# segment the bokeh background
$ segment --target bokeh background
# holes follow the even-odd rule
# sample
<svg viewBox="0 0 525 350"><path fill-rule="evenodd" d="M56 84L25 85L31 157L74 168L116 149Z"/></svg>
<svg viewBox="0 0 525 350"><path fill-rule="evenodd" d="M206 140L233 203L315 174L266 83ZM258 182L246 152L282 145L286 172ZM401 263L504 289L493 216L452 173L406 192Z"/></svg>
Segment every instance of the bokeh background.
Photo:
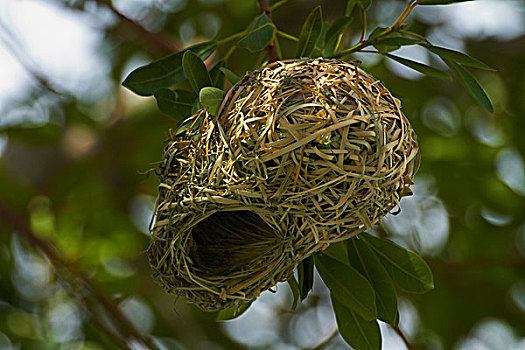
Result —
<svg viewBox="0 0 525 350"><path fill-rule="evenodd" d="M329 337L336 328L327 291L318 277L313 292L295 312L290 311L292 296L286 283L262 295L247 313L236 320L216 324L214 314L204 313L166 294L153 282L144 252L149 242L148 226L156 193L156 178L150 171L160 159L169 128L176 128L176 122L158 111L153 98L137 97L119 85L133 69L193 43L229 36L245 28L258 12L256 0L0 0L0 349L148 349L312 349ZM415 195L402 200L400 215L386 217L383 222L393 240L422 254L434 272L436 289L425 295L400 295L400 326L415 349L496 350L525 350L525 2L518 0L478 0L454 5L418 7L408 20L413 30L426 35L434 44L463 51L496 68L496 72L472 70L496 106L493 115L482 109L459 83L433 79L371 54L357 55L366 69L383 81L400 100L419 137L423 166L416 179ZM321 3L325 20L330 21L344 13L346 1L289 0L273 13L277 28L298 35L303 21L314 7ZM369 27L391 24L409 1L375 0L368 14ZM254 68L257 58L240 48L231 55L228 68L239 75ZM409 47L395 54L446 69L444 65L421 48ZM407 348L394 332L382 325L385 350ZM360 20L357 12L342 44L348 46L360 36ZM348 349L337 335L321 347L325 349ZM293 55L293 43L280 40L286 56ZM210 65L227 51L227 46L209 59Z"/></svg>

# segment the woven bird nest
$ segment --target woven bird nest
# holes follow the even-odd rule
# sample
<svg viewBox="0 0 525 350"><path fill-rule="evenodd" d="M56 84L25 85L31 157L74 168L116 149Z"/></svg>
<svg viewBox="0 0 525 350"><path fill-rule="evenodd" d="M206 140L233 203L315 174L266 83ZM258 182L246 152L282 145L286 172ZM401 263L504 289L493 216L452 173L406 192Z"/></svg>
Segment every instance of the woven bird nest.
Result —
<svg viewBox="0 0 525 350"><path fill-rule="evenodd" d="M187 121L188 129L171 139L165 150L159 171L160 183L149 255L155 278L167 290L208 311L238 306L290 277L299 262L313 253L326 248L330 243L345 240L371 227L396 206L403 196L411 194L409 186L419 165L419 153L415 134L400 108L400 102L377 80L353 64L329 59L302 59L275 63L244 76L228 93L216 118L202 110Z"/></svg>

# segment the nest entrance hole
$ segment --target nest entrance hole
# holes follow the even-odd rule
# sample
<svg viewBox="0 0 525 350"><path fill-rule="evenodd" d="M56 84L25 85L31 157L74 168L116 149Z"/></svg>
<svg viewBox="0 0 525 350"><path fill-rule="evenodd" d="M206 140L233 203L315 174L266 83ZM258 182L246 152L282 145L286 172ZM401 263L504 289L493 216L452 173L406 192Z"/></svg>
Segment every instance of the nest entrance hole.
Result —
<svg viewBox="0 0 525 350"><path fill-rule="evenodd" d="M278 233L269 226L258 214L245 210L231 211L217 212L198 223L192 230L193 241L190 256L198 269L206 276L219 276L234 271L238 271L249 265L264 264L265 258L271 255L280 243Z"/></svg>

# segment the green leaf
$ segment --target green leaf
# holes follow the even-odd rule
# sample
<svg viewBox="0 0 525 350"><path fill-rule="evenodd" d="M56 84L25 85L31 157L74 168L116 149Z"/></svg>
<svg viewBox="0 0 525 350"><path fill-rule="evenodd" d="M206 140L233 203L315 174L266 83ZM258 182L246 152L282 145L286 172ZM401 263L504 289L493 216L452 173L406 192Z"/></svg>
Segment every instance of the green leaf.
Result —
<svg viewBox="0 0 525 350"><path fill-rule="evenodd" d="M340 242L338 243L333 243L329 245L329 247L324 250L323 253L328 256L344 264L349 265L349 262L347 250L346 246L344 242Z"/></svg>
<svg viewBox="0 0 525 350"><path fill-rule="evenodd" d="M392 37L387 37L377 40L373 42L373 46L378 50L382 52L389 52L394 51L402 47L402 46L406 46L418 44L421 41L403 37L391 36Z"/></svg>
<svg viewBox="0 0 525 350"><path fill-rule="evenodd" d="M407 59L389 54L386 55L386 56L406 66L426 75L447 80L451 81L452 80L449 74L445 72L418 62Z"/></svg>
<svg viewBox="0 0 525 350"><path fill-rule="evenodd" d="M300 293L300 300L302 301L305 299L312 288L313 284L313 265L312 258L308 257L301 262L298 266L299 287Z"/></svg>
<svg viewBox="0 0 525 350"><path fill-rule="evenodd" d="M377 313L374 290L368 281L355 269L325 255L315 255L314 262L316 267L324 282L330 290L332 296L346 307L360 314L366 320L375 320L377 317Z"/></svg>
<svg viewBox="0 0 525 350"><path fill-rule="evenodd" d="M191 51L200 56L203 60L209 57L217 47L216 41L209 41L195 45L175 54L168 56L136 69L129 74L123 82L122 85L137 94L143 96L151 96L160 88L172 86L186 78L182 66L182 61L184 52Z"/></svg>
<svg viewBox="0 0 525 350"><path fill-rule="evenodd" d="M345 12L345 16L350 17L353 11L353 10L357 3L357 0L348 0Z"/></svg>
<svg viewBox="0 0 525 350"><path fill-rule="evenodd" d="M372 2L372 0L357 0L358 5L362 8L360 9L367 10L369 8Z"/></svg>
<svg viewBox="0 0 525 350"><path fill-rule="evenodd" d="M235 307L224 309L218 312L218 314L216 318L216 321L222 321L231 320L236 318L240 316L245 312L246 312L251 305L253 301L254 300L247 302L238 307Z"/></svg>
<svg viewBox="0 0 525 350"><path fill-rule="evenodd" d="M196 54L191 51L186 51L183 56L182 64L185 75L186 75L191 86L195 92L199 92L202 87L212 85L210 76L204 63Z"/></svg>
<svg viewBox="0 0 525 350"><path fill-rule="evenodd" d="M166 88L160 88L155 92L154 96L157 102L157 105L160 111L174 118L179 121L183 121L188 116L192 114L193 106L196 99L197 98L195 94L189 91L183 90L173 90Z"/></svg>
<svg viewBox="0 0 525 350"><path fill-rule="evenodd" d="M246 34L237 42L237 46L247 48L249 51L254 52L261 51L272 41L276 27L268 16L264 13L255 18L255 19L249 27Z"/></svg>
<svg viewBox="0 0 525 350"><path fill-rule="evenodd" d="M444 5L448 4L464 2L472 1L474 0L419 0L418 3L420 5Z"/></svg>
<svg viewBox="0 0 525 350"><path fill-rule="evenodd" d="M376 302L378 318L387 323L397 326L398 322L397 295L392 281L387 272L374 253L367 245L355 236L354 238L345 241L348 252L348 257L351 265L363 275L370 282L374 289L376 297Z"/></svg>
<svg viewBox="0 0 525 350"><path fill-rule="evenodd" d="M307 57L313 52L316 43L321 33L323 23L321 7L319 5L310 13L307 19L302 28L296 48L295 57L299 58L302 57Z"/></svg>
<svg viewBox="0 0 525 350"><path fill-rule="evenodd" d="M382 341L379 326L376 320L372 320L368 321L364 319L358 314L349 309L332 296L332 304L336 318L339 332L343 338L350 346L356 350L380 350Z"/></svg>
<svg viewBox="0 0 525 350"><path fill-rule="evenodd" d="M494 69L482 62L478 60L463 53L449 49L426 44L420 44L420 45L433 53L438 55L443 59L447 59L454 62L460 63L464 65L472 67L481 69L494 71Z"/></svg>
<svg viewBox="0 0 525 350"><path fill-rule="evenodd" d="M470 93L485 109L491 113L493 113L493 106L489 98L484 90L471 73L460 65L454 62L444 59L444 61L450 68L460 81L467 89Z"/></svg>
<svg viewBox="0 0 525 350"><path fill-rule="evenodd" d="M434 288L433 278L431 270L422 258L412 251L405 249L390 241L377 238L367 233L362 233L358 236L374 251L394 282L402 289L408 292L419 293L427 292Z"/></svg>
<svg viewBox="0 0 525 350"><path fill-rule="evenodd" d="M327 22L323 22L320 35L319 36L315 44L314 49L311 54L311 56L316 57L323 56L321 49L322 48L324 47L325 37L327 32L331 25ZM334 44L335 46L335 41Z"/></svg>
<svg viewBox="0 0 525 350"><path fill-rule="evenodd" d="M224 87L225 74L222 72L221 68L224 68L226 62L222 61L218 61L212 68L209 72L212 84L212 86L223 89Z"/></svg>
<svg viewBox="0 0 525 350"><path fill-rule="evenodd" d="M203 107L207 107L210 114L216 115L224 96L224 91L220 89L213 87L205 87L200 90L199 95L199 101Z"/></svg>
<svg viewBox="0 0 525 350"><path fill-rule="evenodd" d="M240 77L230 70L224 67L221 67L220 70L224 73L225 77L229 80L232 85L236 84Z"/></svg>
<svg viewBox="0 0 525 350"><path fill-rule="evenodd" d="M351 21L350 17L343 16L335 20L329 28L326 33L324 43L324 47L333 41L334 41L343 33Z"/></svg>
<svg viewBox="0 0 525 350"><path fill-rule="evenodd" d="M294 276L291 276L291 277L287 279L288 284L292 292L293 298L292 310L295 310L297 306L300 296L300 290L297 281Z"/></svg>

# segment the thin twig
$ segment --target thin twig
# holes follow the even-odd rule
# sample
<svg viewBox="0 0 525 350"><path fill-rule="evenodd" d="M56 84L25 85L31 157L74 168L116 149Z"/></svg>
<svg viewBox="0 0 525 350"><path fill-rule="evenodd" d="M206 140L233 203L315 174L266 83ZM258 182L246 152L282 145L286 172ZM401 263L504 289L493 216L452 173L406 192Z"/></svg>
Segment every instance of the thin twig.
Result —
<svg viewBox="0 0 525 350"><path fill-rule="evenodd" d="M155 33L151 32L146 29L141 25L135 21L129 18L115 8L110 0L95 0L96 4L102 5L106 7L137 33L146 39L145 41L153 44L160 49L163 53L167 54L171 54L179 51L179 49L172 39L166 35L162 33Z"/></svg>
<svg viewBox="0 0 525 350"><path fill-rule="evenodd" d="M412 0L407 6L405 9L396 21L391 27L395 29L398 28L416 7L418 4L419 3L415 0Z"/></svg>
<svg viewBox="0 0 525 350"><path fill-rule="evenodd" d="M335 337L339 334L339 330L336 328L331 335L326 338L320 343L315 347L310 350L321 350L325 348L330 342L332 342Z"/></svg>
<svg viewBox="0 0 525 350"><path fill-rule="evenodd" d="M0 202L0 218L6 223L13 228L15 234L22 236L35 247L42 251L52 264L63 279L75 285L75 281L68 281L68 274L82 282L84 288L103 308L118 324L121 331L127 336L135 339L149 349L155 348L152 342L140 334L122 312L113 303L110 299L101 292L87 276L84 272L77 267L65 261L60 255L52 243L36 236L22 215L8 208L5 204ZM126 343L125 339L113 339L118 344Z"/></svg>
<svg viewBox="0 0 525 350"><path fill-rule="evenodd" d="M430 44L430 43L427 38L422 35L419 34L414 32L409 31L399 30L399 34L400 33L413 36L418 38L427 43Z"/></svg>
<svg viewBox="0 0 525 350"><path fill-rule="evenodd" d="M400 329L399 327L390 325L391 327L402 340L407 348L407 350L413 350L413 349L410 343L407 338L404 334Z"/></svg>
<svg viewBox="0 0 525 350"><path fill-rule="evenodd" d="M342 51L334 57L338 58L343 57L355 52L361 52L363 48L364 48L370 45L375 41L382 38L388 34L393 31L398 31L402 26L404 21L416 7L419 3L415 0L412 0L407 6L398 18L391 27L385 28L383 32L382 32L373 39L365 40L366 20L365 12L362 11L363 16L363 20L365 29L364 29L359 42L353 46L347 49Z"/></svg>
<svg viewBox="0 0 525 350"><path fill-rule="evenodd" d="M266 46L266 50L268 55L268 63L271 63L280 60L280 58L277 52L276 46L275 39L272 39L272 43ZM263 13L264 11L269 18L273 20L271 11L270 6L270 0L258 0L259 8L259 13Z"/></svg>
<svg viewBox="0 0 525 350"><path fill-rule="evenodd" d="M0 42L2 42L9 52L26 71L35 80L45 89L57 95L58 96L69 97L67 93L57 90L36 68L34 63L27 54L25 49L23 48L20 40L17 40L17 36L15 34L9 27L0 20ZM5 32L2 36L1 32Z"/></svg>

